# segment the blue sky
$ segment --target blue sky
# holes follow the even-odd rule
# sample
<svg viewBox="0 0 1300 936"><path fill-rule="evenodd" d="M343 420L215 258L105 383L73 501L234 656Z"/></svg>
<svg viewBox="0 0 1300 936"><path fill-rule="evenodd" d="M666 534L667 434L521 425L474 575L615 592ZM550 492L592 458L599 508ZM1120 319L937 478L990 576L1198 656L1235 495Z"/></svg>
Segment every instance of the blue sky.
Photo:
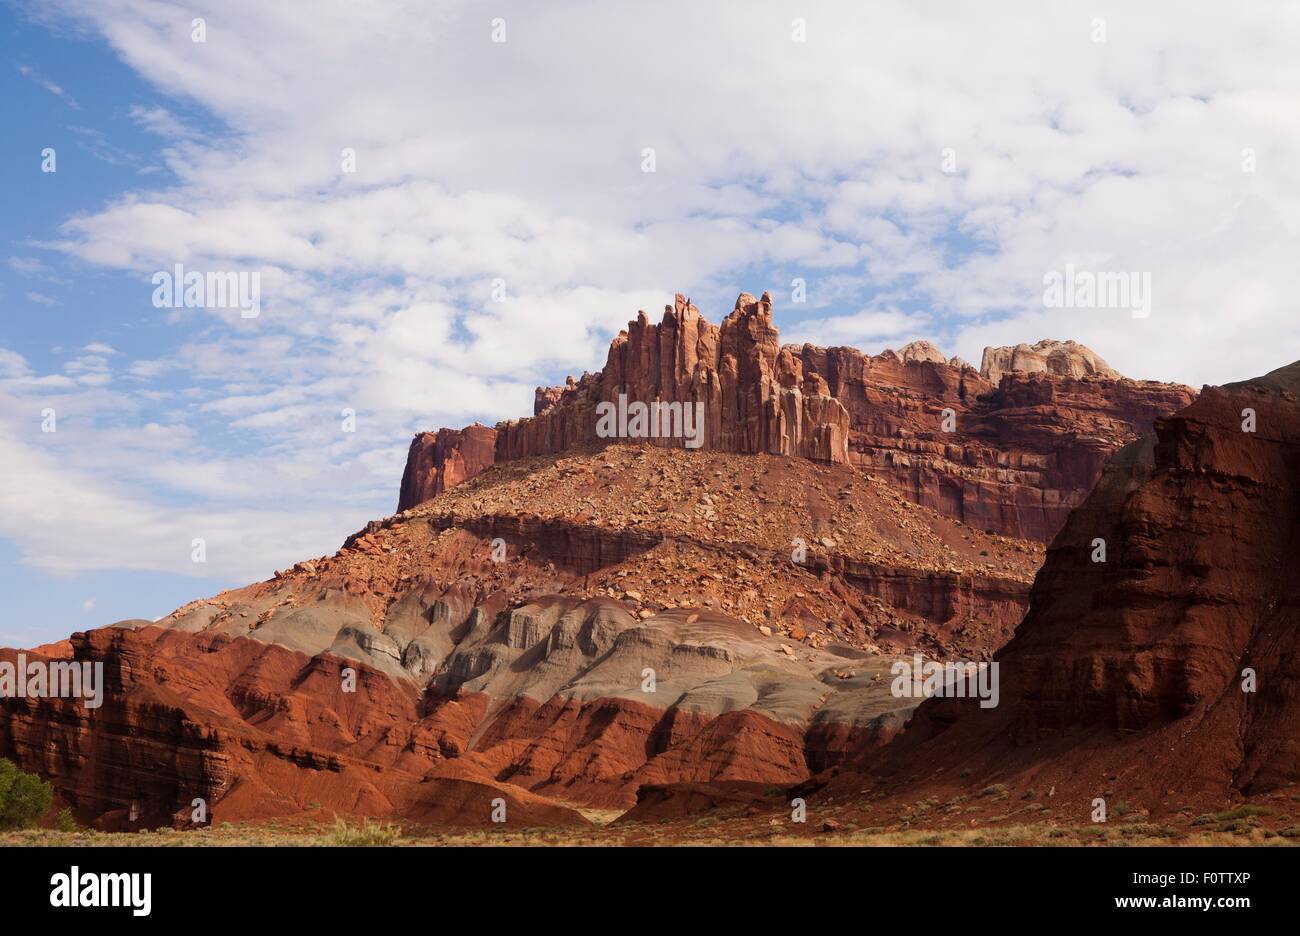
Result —
<svg viewBox="0 0 1300 936"><path fill-rule="evenodd" d="M0 1L0 162L8 182L0 225L0 452L10 482L0 494L0 644L29 645L123 618L160 616L183 603L335 549L349 532L392 510L411 433L529 413L533 387L601 366L609 338L642 307L653 315L680 290L716 322L742 292L772 291L783 337L878 351L921 337L977 364L983 346L1074 337L1126 374L1199 384L1246 378L1300 358L1294 311L1300 144L1299 14L1286 4L1260 3L1243 12L1191 2L1170 18L1154 5L1008 3L1004 15L903 3L765 2L622 9L578 3L406 2L279 4L231 0L207 11L168 1L72 0L57 5ZM1155 309L1146 321L1119 310L1045 308L1042 277L1065 267L1150 273ZM258 273L265 303L256 320L229 309L155 309L150 276L180 263L192 270ZM793 277L807 281L807 303L790 302ZM492 16L506 19L507 42L492 42ZM44 147L56 149L57 173L40 171ZM192 539L207 541L207 562L191 562ZM508 301L490 301L495 278L506 280ZM57 432L40 431L47 408L57 412ZM205 42L194 42L193 17L205 17ZM655 149L656 172L642 172L644 149ZM807 41L793 42L793 20L805 19ZM343 411L356 411L356 432L343 432Z"/></svg>
<svg viewBox="0 0 1300 936"><path fill-rule="evenodd" d="M156 154L157 141L128 116L131 103L156 101L159 96L116 56L103 39L65 34L29 22L12 7L0 7L0 92L8 132L0 136L0 167L10 181L0 222L5 256L39 264L39 273L23 273L8 261L0 267L0 348L19 349L36 372L57 372L85 346L101 341L134 358L164 354L177 338L159 316L146 314L137 277L118 271L87 270L79 260L33 246L56 240L60 223L78 212L92 210L144 183L166 185L175 179ZM57 637L111 620L142 615L154 616L195 596L196 582L189 577L111 569L68 577L49 575L21 562L23 552L13 540L0 540L0 591L6 596L0 614L0 643L10 644ZM40 152L46 145L56 148L58 173L39 173ZM25 479L10 477L20 487Z"/></svg>
<svg viewBox="0 0 1300 936"><path fill-rule="evenodd" d="M23 347L34 367L49 370L62 362L55 348L68 345L70 317L90 305L123 304L135 291L127 276L73 277L72 264L57 254L31 249L31 245L55 240L62 221L80 211L92 210L141 183L141 169L166 172L160 161L149 157L154 142L127 115L123 100L149 100L154 93L101 42L56 37L50 30L24 21L10 8L4 8L0 50L5 66L0 72L6 122L14 131L0 137L0 162L7 178L22 183L9 185L0 227L8 255L30 260L50 269L41 277L24 276L7 263L0 271L6 310L0 333L7 347ZM76 316L74 339L84 344L103 336L122 340L125 323L103 314ZM56 147L61 173L39 174L40 152L46 146ZM163 348L164 329L157 323L154 348ZM131 323L137 330L148 322L138 320ZM59 75L58 85L48 75Z"/></svg>

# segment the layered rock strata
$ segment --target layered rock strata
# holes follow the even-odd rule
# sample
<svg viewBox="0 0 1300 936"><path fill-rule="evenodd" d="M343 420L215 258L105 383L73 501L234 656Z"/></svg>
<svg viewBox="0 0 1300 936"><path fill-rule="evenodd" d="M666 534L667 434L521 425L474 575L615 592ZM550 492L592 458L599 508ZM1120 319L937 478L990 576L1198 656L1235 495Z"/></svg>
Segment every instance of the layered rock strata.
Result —
<svg viewBox="0 0 1300 936"><path fill-rule="evenodd" d="M490 431L478 426L473 457L466 457L452 440L425 433L413 441L397 509L406 510L492 463L561 452L577 443L599 441L599 406L620 400L701 406L703 447L724 452L781 454L854 465L887 480L910 499L969 524L1011 536L1048 541L1095 482L1103 462L1116 449L1151 429L1155 419L1187 404L1195 396L1191 388L1123 378L1090 350L1073 342L1041 341L1034 345L986 349L980 372L920 341L872 357L850 348L780 345L768 293L759 299L743 293L720 327L711 324L680 294L655 325L643 313L613 340L604 369L556 388L537 388L533 417L506 422ZM680 437L654 439L657 444L682 447L687 443Z"/></svg>
<svg viewBox="0 0 1300 936"><path fill-rule="evenodd" d="M1191 405L1156 422L1154 433L1126 447L1109 460L1100 482L1052 544L1032 590L1030 609L1010 642L995 656L1001 671L1001 705L990 711L957 699L928 700L902 738L873 769L897 779L899 797L943 799L960 785L1050 792L1052 815L1087 822L1101 799L1114 811L1159 815L1192 807L1217 812L1240 798L1284 794L1300 777L1300 631L1297 627L1296 533L1300 516L1300 363L1255 380L1205 389Z"/></svg>

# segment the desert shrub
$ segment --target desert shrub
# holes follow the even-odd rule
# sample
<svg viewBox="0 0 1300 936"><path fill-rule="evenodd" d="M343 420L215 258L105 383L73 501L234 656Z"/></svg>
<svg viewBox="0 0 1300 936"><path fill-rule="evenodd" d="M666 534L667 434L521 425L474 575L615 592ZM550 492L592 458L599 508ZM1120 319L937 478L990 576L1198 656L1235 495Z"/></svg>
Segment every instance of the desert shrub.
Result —
<svg viewBox="0 0 1300 936"><path fill-rule="evenodd" d="M58 814L55 821L55 828L60 831L65 832L72 832L77 830L78 826L69 807L64 807Z"/></svg>
<svg viewBox="0 0 1300 936"><path fill-rule="evenodd" d="M1164 831L1162 827L1148 822L1135 822L1119 827L1118 831L1122 837L1164 837Z"/></svg>
<svg viewBox="0 0 1300 936"><path fill-rule="evenodd" d="M364 818L357 827L353 828L342 817L336 817L334 828L330 836L331 845L345 847L364 847L393 845L401 834L400 827L395 824L373 822L368 818Z"/></svg>
<svg viewBox="0 0 1300 936"><path fill-rule="evenodd" d="M1214 814L1213 818L1218 821L1228 821L1258 816L1270 815L1271 811L1268 807L1248 804Z"/></svg>
<svg viewBox="0 0 1300 936"><path fill-rule="evenodd" d="M368 818L362 818L354 828L344 818L336 816L333 830L330 834L331 845L347 847L362 847L392 844L400 834L400 828L393 824L375 822Z"/></svg>
<svg viewBox="0 0 1300 936"><path fill-rule="evenodd" d="M23 772L11 761L0 759L0 828L12 829L33 826L50 808L53 801L53 787L36 776Z"/></svg>

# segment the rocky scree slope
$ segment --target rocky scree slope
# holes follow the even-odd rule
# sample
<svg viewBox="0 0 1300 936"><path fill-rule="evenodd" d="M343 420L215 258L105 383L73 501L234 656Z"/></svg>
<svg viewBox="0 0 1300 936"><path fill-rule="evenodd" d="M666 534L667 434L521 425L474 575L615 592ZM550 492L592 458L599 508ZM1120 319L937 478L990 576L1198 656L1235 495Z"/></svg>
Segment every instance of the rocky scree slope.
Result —
<svg viewBox="0 0 1300 936"><path fill-rule="evenodd" d="M0 752L47 776L83 817L111 828L146 823L187 819L193 797L204 797L219 820L333 812L392 816L439 825L488 824L492 800L505 796L515 823L585 822L575 807L619 810L632 806L640 787L693 782L787 785L862 756L898 732L916 703L889 695L888 663L899 653L989 655L1022 616L1041 546L979 531L919 506L851 467L791 458L677 451L644 445L576 448L562 456L501 463L410 511L370 524L334 555L300 563L267 581L192 603L159 622L129 622L74 637L68 655L105 662L111 688L103 708L88 711L75 700L8 700L0 710ZM356 670L356 692L343 689L345 667Z"/></svg>

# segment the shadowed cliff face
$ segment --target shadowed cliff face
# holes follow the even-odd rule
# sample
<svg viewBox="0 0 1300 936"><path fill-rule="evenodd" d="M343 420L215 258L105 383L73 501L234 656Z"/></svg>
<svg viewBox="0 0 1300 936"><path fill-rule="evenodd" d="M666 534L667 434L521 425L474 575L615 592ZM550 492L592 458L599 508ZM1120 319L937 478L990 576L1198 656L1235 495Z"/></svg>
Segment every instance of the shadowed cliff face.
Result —
<svg viewBox="0 0 1300 936"><path fill-rule="evenodd" d="M983 711L956 700L929 700L880 767L881 771L924 775L940 767L950 776L963 768L973 773L971 784L996 780L1053 789L1083 822L1092 797L1105 796L1158 811L1201 799L1220 808L1235 795L1273 792L1300 777L1300 628L1300 400L1300 363L1244 383L1205 389L1189 407L1156 422L1154 435L1131 444L1110 460L1096 488L1055 539L1032 589L1030 609L1012 640L998 654L1004 701L996 711Z"/></svg>
<svg viewBox="0 0 1300 936"><path fill-rule="evenodd" d="M911 500L972 525L1016 537L1049 541L1094 483L1107 456L1150 428L1155 419L1188 404L1195 394L1187 387L1123 379L1088 349L1071 341L986 350L980 372L921 341L872 357L850 348L780 345L767 293L760 300L744 293L719 327L711 324L681 295L655 325L643 313L613 340L604 369L557 388L538 388L532 417L457 432L424 433L413 440L397 508L404 511L496 462L561 452L574 444L598 441L598 407L619 399L701 404L704 421L703 448L728 452L781 454L855 465L886 479ZM655 439L656 444L682 447L683 438Z"/></svg>
<svg viewBox="0 0 1300 936"><path fill-rule="evenodd" d="M1208 389L1184 411L1157 422L1155 436L1129 446L1115 458L1094 495L1073 516L1053 546L1036 583L1031 610L1017 638L1003 652L1023 670L1025 693L1017 730L1026 737L1098 722L1127 733L1194 717L1212 734L1226 729L1242 755L1236 782L1248 783L1276 771L1294 775L1300 767L1300 748L1274 735L1281 715L1300 725L1300 631L1296 627L1300 478L1300 408L1294 395L1300 368L1294 365L1256 381ZM1242 669L1255 669L1260 691L1242 692ZM1093 562L1097 539L1106 543L1106 562Z"/></svg>

